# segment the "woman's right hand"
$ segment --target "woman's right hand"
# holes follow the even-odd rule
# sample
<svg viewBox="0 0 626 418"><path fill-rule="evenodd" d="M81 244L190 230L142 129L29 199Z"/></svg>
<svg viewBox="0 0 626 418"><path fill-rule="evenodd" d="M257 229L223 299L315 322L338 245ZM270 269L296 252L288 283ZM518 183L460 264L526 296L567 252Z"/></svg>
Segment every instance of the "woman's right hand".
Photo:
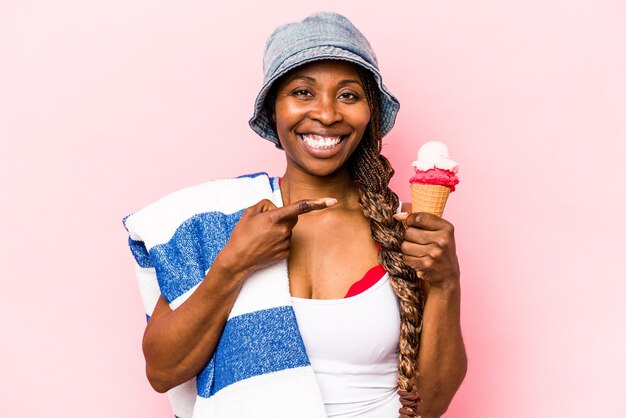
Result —
<svg viewBox="0 0 626 418"><path fill-rule="evenodd" d="M219 255L220 263L235 272L242 272L245 276L256 270L266 267L280 260L287 258L289 254L291 232L298 220L298 216L305 213L330 207L336 203L336 199L326 198L313 200L302 200L278 209L271 201L265 199L246 209L241 218L233 230L228 242Z"/></svg>

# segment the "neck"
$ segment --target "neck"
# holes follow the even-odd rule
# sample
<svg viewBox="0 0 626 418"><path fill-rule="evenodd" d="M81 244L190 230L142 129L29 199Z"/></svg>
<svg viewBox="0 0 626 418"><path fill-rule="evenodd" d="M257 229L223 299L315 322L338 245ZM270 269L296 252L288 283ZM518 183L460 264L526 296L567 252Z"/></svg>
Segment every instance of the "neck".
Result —
<svg viewBox="0 0 626 418"><path fill-rule="evenodd" d="M349 206L358 205L358 185L351 179L347 170L342 170L327 176L320 177L311 175L302 172L287 169L281 181L281 190L284 206L302 200L324 198L328 197L337 199L338 206Z"/></svg>

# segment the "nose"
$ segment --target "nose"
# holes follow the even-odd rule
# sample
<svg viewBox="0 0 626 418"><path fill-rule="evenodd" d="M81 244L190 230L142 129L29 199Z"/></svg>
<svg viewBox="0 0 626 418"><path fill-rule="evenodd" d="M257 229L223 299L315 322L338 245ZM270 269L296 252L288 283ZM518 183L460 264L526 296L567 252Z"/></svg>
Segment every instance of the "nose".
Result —
<svg viewBox="0 0 626 418"><path fill-rule="evenodd" d="M328 95L318 96L318 100L315 101L309 113L310 118L319 122L324 125L331 125L343 119L343 116L336 100L334 96Z"/></svg>

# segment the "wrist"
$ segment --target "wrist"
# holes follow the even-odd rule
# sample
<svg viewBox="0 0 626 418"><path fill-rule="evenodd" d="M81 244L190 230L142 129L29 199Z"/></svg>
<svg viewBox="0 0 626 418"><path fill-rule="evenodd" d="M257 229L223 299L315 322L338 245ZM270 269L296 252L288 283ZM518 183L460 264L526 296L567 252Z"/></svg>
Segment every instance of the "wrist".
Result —
<svg viewBox="0 0 626 418"><path fill-rule="evenodd" d="M447 297L458 297L460 294L460 282L457 278L452 280L446 280L442 282L438 283L429 282L430 286L429 295L434 292L442 296Z"/></svg>
<svg viewBox="0 0 626 418"><path fill-rule="evenodd" d="M219 270L221 272L220 276L224 277L228 277L230 281L242 281L252 273L253 269L242 264L240 258L230 254L229 252L224 250L218 254L211 268Z"/></svg>

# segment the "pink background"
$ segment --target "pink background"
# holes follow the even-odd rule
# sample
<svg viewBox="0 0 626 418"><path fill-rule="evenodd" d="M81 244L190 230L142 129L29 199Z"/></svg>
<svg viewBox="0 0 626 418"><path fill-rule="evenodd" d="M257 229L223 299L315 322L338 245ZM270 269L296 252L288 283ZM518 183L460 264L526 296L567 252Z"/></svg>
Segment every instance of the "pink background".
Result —
<svg viewBox="0 0 626 418"><path fill-rule="evenodd" d="M469 358L469 373L446 417L626 417L623 389L626 370L625 197L622 184L626 178L626 9L624 1L559 0L495 1L360 1L272 2L271 11L265 2L136 1L0 0L0 241L2 305L0 319L0 417L172 417L166 397L153 392L144 378L141 339L145 321L121 217L171 191L209 179L262 170L281 175L284 166L282 153L256 136L246 125L262 78L261 62L265 39L275 26L320 10L336 10L350 17L374 44L386 83L403 104L396 126L386 140L385 152L398 170L392 186L408 200L407 180L417 147L426 140L444 140L461 166L461 184L449 203L446 217L456 225L463 284L463 325Z"/></svg>

